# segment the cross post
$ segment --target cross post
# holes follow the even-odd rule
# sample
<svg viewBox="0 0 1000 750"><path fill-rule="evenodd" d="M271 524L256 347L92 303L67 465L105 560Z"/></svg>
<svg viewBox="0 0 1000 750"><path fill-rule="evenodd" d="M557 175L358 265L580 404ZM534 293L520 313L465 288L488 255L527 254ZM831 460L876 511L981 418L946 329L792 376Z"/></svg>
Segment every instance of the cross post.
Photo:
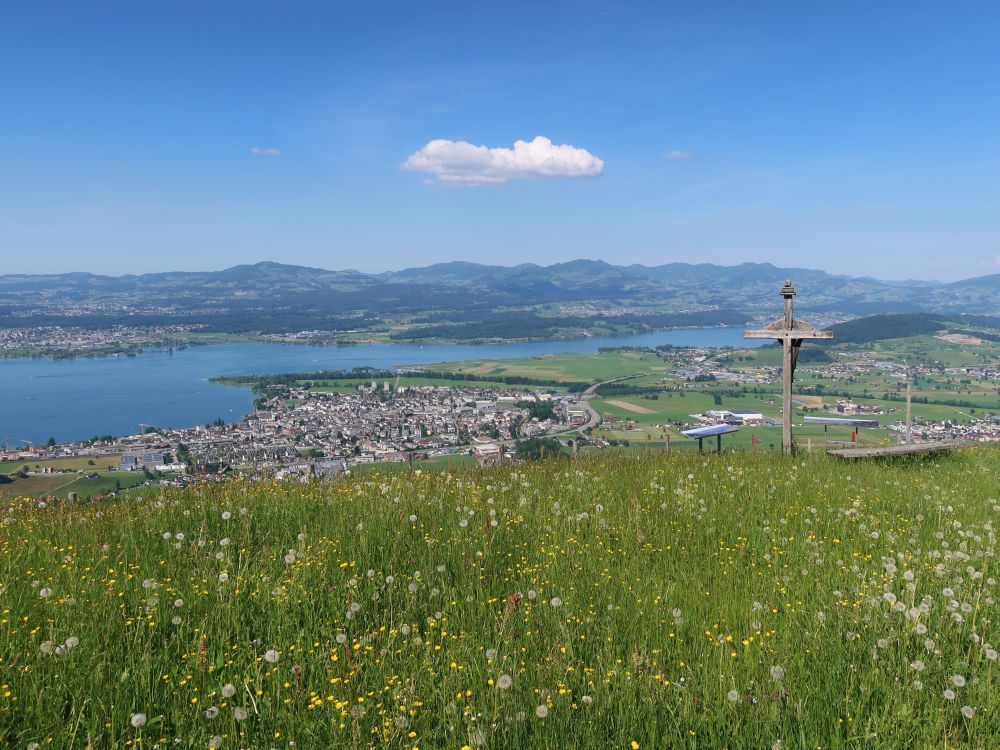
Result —
<svg viewBox="0 0 1000 750"><path fill-rule="evenodd" d="M791 454L795 451L792 432L792 382L802 341L806 339L833 339L833 331L819 331L803 321L795 320L793 312L793 298L796 294L791 281L786 279L781 292L784 302L784 317L759 330L744 330L744 337L753 339L774 338L783 345L782 368L783 372L782 389L782 415L783 419L782 448L784 453Z"/></svg>

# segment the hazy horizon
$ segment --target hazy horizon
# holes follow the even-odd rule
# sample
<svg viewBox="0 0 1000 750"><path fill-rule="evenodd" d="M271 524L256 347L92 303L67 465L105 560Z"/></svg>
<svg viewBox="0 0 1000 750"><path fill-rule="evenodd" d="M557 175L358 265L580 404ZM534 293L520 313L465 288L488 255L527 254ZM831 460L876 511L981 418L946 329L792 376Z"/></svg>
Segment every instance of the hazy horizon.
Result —
<svg viewBox="0 0 1000 750"><path fill-rule="evenodd" d="M815 271L824 272L834 276L857 278L868 278L888 282L922 282L936 284L946 284L979 277L1000 275L1000 271L979 273L957 279L924 278L881 276L863 273L854 274L834 272L824 268L805 266L783 266L765 261L745 261L730 263L714 263L710 261L683 261L665 260L660 263L618 262L600 258L577 257L566 260L547 262L524 261L513 263L471 261L459 258L437 261L423 265L406 265L378 270L366 270L362 267L352 266L337 267L266 259L221 265L207 265L203 267L188 267L184 268L166 267L139 272L104 273L78 268L59 270L16 272L1 272L0 277L8 275L57 275L85 273L115 278L156 274L185 273L218 273L238 267L271 264L338 272L356 272L368 275L378 275L384 273L398 273L435 265L446 265L450 263L469 263L502 268L536 265L544 268L578 261L585 262L603 262L615 267L627 269L632 266L652 267L678 263L694 265L707 264L725 268L748 264L771 265L781 269Z"/></svg>

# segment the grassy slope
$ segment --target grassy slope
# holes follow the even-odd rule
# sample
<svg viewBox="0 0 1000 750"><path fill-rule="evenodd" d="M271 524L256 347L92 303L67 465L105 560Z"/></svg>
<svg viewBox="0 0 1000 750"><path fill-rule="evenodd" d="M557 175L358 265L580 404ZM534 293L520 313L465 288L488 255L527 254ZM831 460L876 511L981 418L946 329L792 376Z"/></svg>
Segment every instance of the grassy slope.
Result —
<svg viewBox="0 0 1000 750"><path fill-rule="evenodd" d="M403 476L375 475L307 486L228 484L101 505L14 510L0 528L0 745L120 748L136 744L204 748L214 736L226 747L388 747L457 748L483 741L487 747L770 747L779 739L784 747L996 747L1000 715L994 646L998 642L995 557L1000 451L976 450L926 462L845 464L822 457L620 455L528 466ZM890 591L909 607L927 602L923 635L882 596ZM43 640L62 644L72 635L80 645L63 655L40 653ZM953 702L942 697L954 673L967 678ZM132 730L130 716L142 711L149 722ZM509 690L496 687L503 674L514 678ZM977 709L970 721L959 712L963 704ZM950 599L970 609L950 614ZM249 714L236 722L234 706Z"/></svg>

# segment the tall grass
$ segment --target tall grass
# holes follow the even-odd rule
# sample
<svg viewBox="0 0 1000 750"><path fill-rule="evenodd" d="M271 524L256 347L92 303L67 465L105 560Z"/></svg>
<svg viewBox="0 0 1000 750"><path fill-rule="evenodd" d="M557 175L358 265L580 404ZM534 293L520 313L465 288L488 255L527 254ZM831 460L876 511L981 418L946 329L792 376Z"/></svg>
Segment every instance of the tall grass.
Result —
<svg viewBox="0 0 1000 750"><path fill-rule="evenodd" d="M15 748L468 748L561 747L809 748L996 747L1000 744L1000 688L997 682L996 526L1000 515L1000 452L979 449L927 462L844 464L820 456L641 454L412 476L365 476L308 485L234 483L88 506L17 504L0 523L0 746Z"/></svg>

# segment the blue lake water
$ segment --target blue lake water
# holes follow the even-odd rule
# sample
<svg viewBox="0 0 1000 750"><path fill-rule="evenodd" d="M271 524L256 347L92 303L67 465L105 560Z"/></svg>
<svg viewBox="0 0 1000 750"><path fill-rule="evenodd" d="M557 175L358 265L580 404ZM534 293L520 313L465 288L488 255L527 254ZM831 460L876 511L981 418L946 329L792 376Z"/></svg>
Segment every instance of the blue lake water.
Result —
<svg viewBox="0 0 1000 750"><path fill-rule="evenodd" d="M183 427L201 424L221 418L228 422L237 421L252 410L253 395L249 389L212 384L209 377L243 374L266 374L341 369L365 366L384 368L461 360L511 358L570 352L594 353L603 346L654 346L666 344L712 347L735 346L747 348L768 342L743 340L741 328L708 328L657 332L637 335L523 343L478 345L446 344L384 344L341 347L250 343L191 347L183 350L146 352L135 357L87 358L71 360L0 360L0 444L16 445L23 440L42 442L52 437L61 442L107 434L122 435L139 433L141 423L167 427Z"/></svg>

